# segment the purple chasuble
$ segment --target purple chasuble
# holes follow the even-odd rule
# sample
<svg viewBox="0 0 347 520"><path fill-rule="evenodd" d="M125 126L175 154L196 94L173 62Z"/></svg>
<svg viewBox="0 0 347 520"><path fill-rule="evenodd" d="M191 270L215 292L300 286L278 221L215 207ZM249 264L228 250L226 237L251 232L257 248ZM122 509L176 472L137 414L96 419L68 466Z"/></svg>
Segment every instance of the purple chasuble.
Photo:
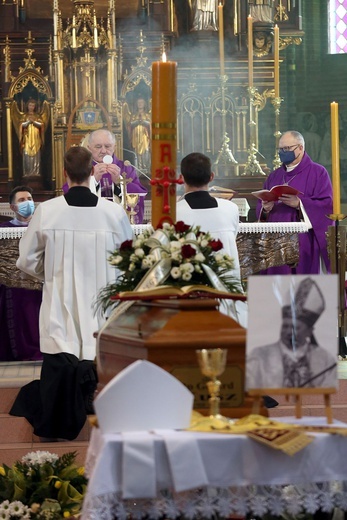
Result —
<svg viewBox="0 0 347 520"><path fill-rule="evenodd" d="M305 151L302 161L289 173L283 165L272 172L264 183L264 189L270 190L273 186L287 184L299 190L299 197L310 220L312 227L308 232L299 234L299 264L293 269L288 266L273 267L261 272L265 274L320 274L320 258L321 256L328 272L330 272L330 263L328 258L326 232L328 227L334 223L326 216L333 213L332 192L332 184L327 170L321 165L313 162ZM280 202L275 202L273 209L267 215L262 210L262 205L260 199L257 204L257 215L269 222L291 222L300 221L299 211Z"/></svg>

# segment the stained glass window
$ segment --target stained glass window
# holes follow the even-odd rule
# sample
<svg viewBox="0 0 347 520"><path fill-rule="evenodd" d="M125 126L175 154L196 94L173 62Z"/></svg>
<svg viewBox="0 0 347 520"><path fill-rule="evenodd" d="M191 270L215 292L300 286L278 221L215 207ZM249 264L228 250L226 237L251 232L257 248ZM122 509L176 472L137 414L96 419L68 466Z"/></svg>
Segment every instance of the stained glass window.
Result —
<svg viewBox="0 0 347 520"><path fill-rule="evenodd" d="M347 0L329 0L329 50L331 54L346 53L347 51Z"/></svg>

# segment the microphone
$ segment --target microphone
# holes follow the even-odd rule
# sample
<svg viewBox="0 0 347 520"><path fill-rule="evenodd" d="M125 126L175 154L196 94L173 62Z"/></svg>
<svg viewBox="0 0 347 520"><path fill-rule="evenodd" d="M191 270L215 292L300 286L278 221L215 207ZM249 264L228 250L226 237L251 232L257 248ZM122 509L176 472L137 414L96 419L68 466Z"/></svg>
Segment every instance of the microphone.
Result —
<svg viewBox="0 0 347 520"><path fill-rule="evenodd" d="M145 173L141 170L132 164L130 161L126 160L125 162L124 160L124 165L127 166L131 166L138 172L142 175L146 177L149 180L151 180L151 177L150 177Z"/></svg>

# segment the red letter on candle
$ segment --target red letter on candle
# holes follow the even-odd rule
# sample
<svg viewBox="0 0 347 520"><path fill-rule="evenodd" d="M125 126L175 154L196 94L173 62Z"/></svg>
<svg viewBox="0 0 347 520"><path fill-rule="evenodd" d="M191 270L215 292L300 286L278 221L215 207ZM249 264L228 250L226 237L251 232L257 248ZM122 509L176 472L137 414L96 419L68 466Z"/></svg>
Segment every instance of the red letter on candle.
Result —
<svg viewBox="0 0 347 520"><path fill-rule="evenodd" d="M163 143L160 145L161 151L161 157L160 159L162 163L164 163L166 158L168 163L172 163L171 146L172 145Z"/></svg>

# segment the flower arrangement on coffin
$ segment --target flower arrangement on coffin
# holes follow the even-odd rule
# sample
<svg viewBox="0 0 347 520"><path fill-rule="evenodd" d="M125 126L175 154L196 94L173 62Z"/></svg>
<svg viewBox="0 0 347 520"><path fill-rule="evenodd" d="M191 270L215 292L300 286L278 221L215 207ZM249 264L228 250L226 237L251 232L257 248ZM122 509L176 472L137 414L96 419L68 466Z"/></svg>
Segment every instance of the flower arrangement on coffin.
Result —
<svg viewBox="0 0 347 520"><path fill-rule="evenodd" d="M214 297L232 297L230 293L239 295L239 299L247 299L241 294L242 290L240 282L231 275L231 271L234 267L234 260L223 251L223 245L221 241L212 237L209 232L202 232L198 226L190 226L181 221L173 225L166 223L154 231L146 230L133 240L123 242L119 249L111 253L108 259L109 263L117 268L121 273L115 282L109 284L100 291L95 305L101 308L103 312L110 308L114 307L123 299L131 299L128 292L133 291L137 293L139 299L146 299L143 295L150 294L152 299L161 293L166 295L170 294L169 288L183 288L188 286L194 289L188 296L193 297L206 296L204 289L209 292L214 288Z"/></svg>
<svg viewBox="0 0 347 520"><path fill-rule="evenodd" d="M59 520L63 518L77 518L80 513L88 479L84 475L84 468L75 465L76 452L67 453L61 456L45 451L37 451L29 453L14 463L12 467L0 466L0 519Z"/></svg>

